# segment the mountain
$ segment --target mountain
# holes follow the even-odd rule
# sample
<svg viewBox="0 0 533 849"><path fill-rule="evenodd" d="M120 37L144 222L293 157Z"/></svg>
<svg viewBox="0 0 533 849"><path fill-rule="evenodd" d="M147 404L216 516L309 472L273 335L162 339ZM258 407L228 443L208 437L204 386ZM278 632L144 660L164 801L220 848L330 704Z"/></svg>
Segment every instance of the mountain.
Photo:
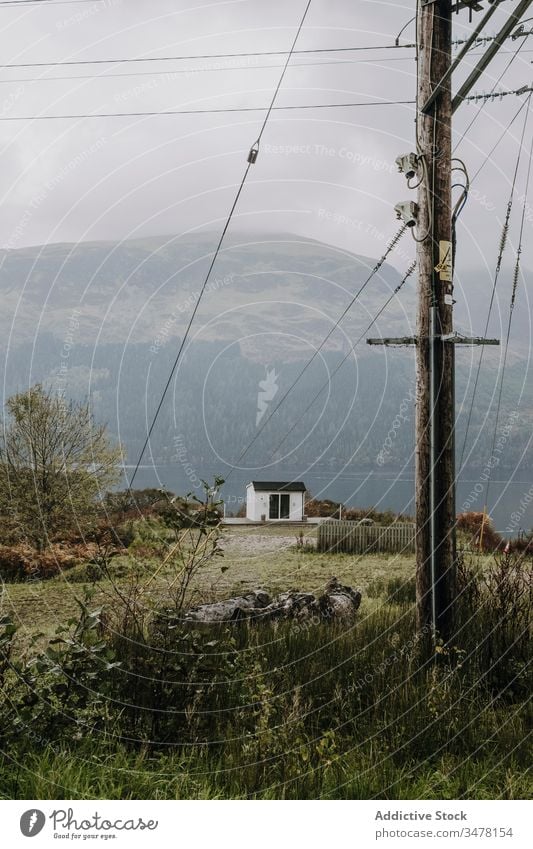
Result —
<svg viewBox="0 0 533 849"><path fill-rule="evenodd" d="M366 346L366 336L402 336L415 334L416 279L410 278L373 326L368 326L402 279L398 270L385 263L366 285L377 259L355 255L325 244L284 233L260 236L238 232L225 244L193 323L190 338L151 441L151 457L162 464L187 462L200 471L234 463L250 440L254 440L245 463L264 466L275 461L290 470L319 461L332 475L350 459L357 468L400 467L411 462L413 443L414 351ZM201 289L218 238L214 232L113 243L58 244L0 252L0 334L6 396L38 380L74 398L90 396L97 417L106 420L125 445L131 462L136 458ZM533 393L528 373L529 311L517 308L503 397L502 422L516 408L520 414L506 445L504 465L512 470L525 449L524 469L533 466L527 446L533 419ZM490 453L501 349L486 349L470 430L471 467L482 467ZM473 270L459 277L456 326L481 335L492 284L490 274ZM463 349L457 353L458 446L462 441L480 349ZM497 305L494 335L505 334L505 296ZM336 328L336 323L359 291L356 302ZM296 380L296 385L277 411L269 417ZM393 427L400 409L403 416L400 427Z"/></svg>

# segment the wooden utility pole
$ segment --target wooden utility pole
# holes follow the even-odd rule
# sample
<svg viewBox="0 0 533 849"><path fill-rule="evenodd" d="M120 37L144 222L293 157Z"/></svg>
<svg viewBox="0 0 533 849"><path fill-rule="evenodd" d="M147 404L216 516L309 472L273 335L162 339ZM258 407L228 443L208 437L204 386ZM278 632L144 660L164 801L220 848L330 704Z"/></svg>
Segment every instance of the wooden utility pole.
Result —
<svg viewBox="0 0 533 849"><path fill-rule="evenodd" d="M452 636L455 568L454 369L454 345L443 341L441 337L453 333L451 166L451 136L452 114L451 80L450 75L425 113L422 109L448 73L451 64L452 34L452 0L420 1L418 21L417 152L422 162L422 174L418 194L418 253L417 380L416 436L417 607L419 628L430 625L445 642Z"/></svg>
<svg viewBox="0 0 533 849"><path fill-rule="evenodd" d="M533 0L521 0L509 15L490 46L452 101L451 82L453 73L504 0L489 0L488 8L473 0L419 0L417 20L417 91L416 152L398 157L397 162L409 181L418 173L418 205L403 201L395 206L397 214L414 232L417 240L418 296L417 336L366 340L368 344L396 346L416 345L417 359L416 455L416 502L417 616L419 629L431 628L434 638L447 642L453 637L456 560L455 533L455 386L455 345L499 345L499 340L463 336L453 332L453 277L454 251L452 197L452 116L515 27L532 4ZM452 63L452 13L464 10L485 12L483 16ZM466 184L463 188L463 201L469 192Z"/></svg>

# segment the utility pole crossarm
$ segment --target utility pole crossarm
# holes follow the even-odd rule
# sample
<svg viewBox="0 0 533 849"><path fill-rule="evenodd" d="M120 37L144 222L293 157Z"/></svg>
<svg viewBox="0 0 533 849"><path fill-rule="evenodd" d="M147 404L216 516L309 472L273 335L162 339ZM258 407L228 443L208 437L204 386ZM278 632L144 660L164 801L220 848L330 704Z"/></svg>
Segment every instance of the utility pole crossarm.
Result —
<svg viewBox="0 0 533 849"><path fill-rule="evenodd" d="M483 72L487 67L495 56L506 39L511 33L512 29L519 23L521 17L529 8L533 2L533 0L522 0L514 12L513 11L479 62L470 74L453 99L452 104L452 112L456 111L475 84Z"/></svg>
<svg viewBox="0 0 533 849"><path fill-rule="evenodd" d="M457 67L471 48L490 19L497 10L502 0L495 0L480 22L476 27L454 60L440 80L434 88L431 94L421 108L422 113L427 113L435 101L443 87L450 78L453 72ZM481 10L482 6L474 9Z"/></svg>
<svg viewBox="0 0 533 849"><path fill-rule="evenodd" d="M486 346L500 346L500 340L495 338L471 337L466 337L456 332L440 336L441 342L446 342L458 345L473 346L481 345Z"/></svg>
<svg viewBox="0 0 533 849"><path fill-rule="evenodd" d="M456 332L434 337L442 342L462 346L500 346L500 340L495 338L473 337L468 337ZM407 336L403 337L391 337L369 338L365 342L371 346L392 346L400 347L418 345L418 338L415 336Z"/></svg>
<svg viewBox="0 0 533 849"><path fill-rule="evenodd" d="M413 336L405 336L407 337L389 338L384 337L380 338L368 338L366 341L368 345L375 346L381 345L386 346L409 346L417 344L417 338Z"/></svg>

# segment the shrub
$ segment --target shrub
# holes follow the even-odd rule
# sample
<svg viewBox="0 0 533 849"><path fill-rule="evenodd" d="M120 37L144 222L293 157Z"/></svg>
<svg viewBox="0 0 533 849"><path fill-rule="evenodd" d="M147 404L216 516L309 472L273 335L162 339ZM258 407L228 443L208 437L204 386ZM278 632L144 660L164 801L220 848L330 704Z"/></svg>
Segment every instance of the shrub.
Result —
<svg viewBox="0 0 533 849"><path fill-rule="evenodd" d="M327 499L317 499L311 498L305 502L305 514L309 517L338 517L339 513L340 503Z"/></svg>
<svg viewBox="0 0 533 849"><path fill-rule="evenodd" d="M457 516L457 530L464 533L467 538L467 542L470 547L479 549L481 542L481 549L486 552L493 552L504 546L502 537L494 529L492 521L489 516L481 512L465 512Z"/></svg>
<svg viewBox="0 0 533 849"><path fill-rule="evenodd" d="M120 522L130 519L136 519L156 514L158 505L173 498L174 494L170 491L153 488L138 490L125 490L106 493L103 505L107 518Z"/></svg>
<svg viewBox="0 0 533 849"><path fill-rule="evenodd" d="M395 513L391 511L379 511L373 508L347 508L343 513L344 518L351 521L361 521L365 519L369 519L377 524L388 526L397 522L403 523L413 521L411 517L400 513Z"/></svg>
<svg viewBox="0 0 533 849"><path fill-rule="evenodd" d="M390 525L396 522L411 522L412 518L403 514L398 514L391 511L379 511L372 507L368 508L344 507L338 502L327 499L320 500L312 498L305 503L305 514L310 517L335 518L339 518L339 509L342 508L342 519L350 521L361 521L367 519L377 524L386 525Z"/></svg>
<svg viewBox="0 0 533 849"><path fill-rule="evenodd" d="M48 579L91 559L94 555L95 547L90 545L82 545L66 546L59 544L54 544L44 551L38 551L30 546L21 544L16 546L0 546L0 577L6 582L21 582L38 579L43 580Z"/></svg>
<svg viewBox="0 0 533 849"><path fill-rule="evenodd" d="M102 628L101 610L90 610L91 592L86 592L84 600L78 600L80 611L79 617L56 629L56 635L43 651L11 665L16 677L11 677L4 689L5 700L4 723L7 736L11 735L14 742L28 730L34 738L49 741L57 739L73 739L106 724L110 712L105 707L105 699L111 695L109 684L111 671L117 667L111 646L101 639ZM33 637L34 646L40 635Z"/></svg>
<svg viewBox="0 0 533 849"><path fill-rule="evenodd" d="M510 542L510 550L515 553L523 555L525 557L533 557L533 533L526 536L521 536L515 539Z"/></svg>
<svg viewBox="0 0 533 849"><path fill-rule="evenodd" d="M524 557L510 552L495 554L493 562L485 569L481 569L470 562L460 561L458 571L457 640L464 643L467 638L475 643L476 648L471 661L479 671L479 676L494 693L512 696L527 697L527 671L531 640L531 625L533 614L533 574L531 564Z"/></svg>

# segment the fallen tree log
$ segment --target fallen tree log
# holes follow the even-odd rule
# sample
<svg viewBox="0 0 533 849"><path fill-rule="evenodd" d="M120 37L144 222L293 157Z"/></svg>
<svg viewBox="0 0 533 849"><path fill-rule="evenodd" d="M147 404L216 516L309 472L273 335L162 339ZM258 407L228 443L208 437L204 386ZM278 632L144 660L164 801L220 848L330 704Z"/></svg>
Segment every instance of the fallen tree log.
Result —
<svg viewBox="0 0 533 849"><path fill-rule="evenodd" d="M257 623L284 620L327 622L335 621L347 624L352 623L361 602L361 592L350 587L340 584L336 578L332 578L327 584L323 593L317 596L313 594L294 591L285 592L272 599L264 590L257 590L245 595L210 604L203 604L188 611L184 617L186 622L210 623L227 621L252 620Z"/></svg>
<svg viewBox="0 0 533 849"><path fill-rule="evenodd" d="M232 598L214 603L204 604L189 610L185 615L185 621L206 622L215 622L230 621L250 615L267 607L271 602L271 598L265 591L257 590L245 595Z"/></svg>

